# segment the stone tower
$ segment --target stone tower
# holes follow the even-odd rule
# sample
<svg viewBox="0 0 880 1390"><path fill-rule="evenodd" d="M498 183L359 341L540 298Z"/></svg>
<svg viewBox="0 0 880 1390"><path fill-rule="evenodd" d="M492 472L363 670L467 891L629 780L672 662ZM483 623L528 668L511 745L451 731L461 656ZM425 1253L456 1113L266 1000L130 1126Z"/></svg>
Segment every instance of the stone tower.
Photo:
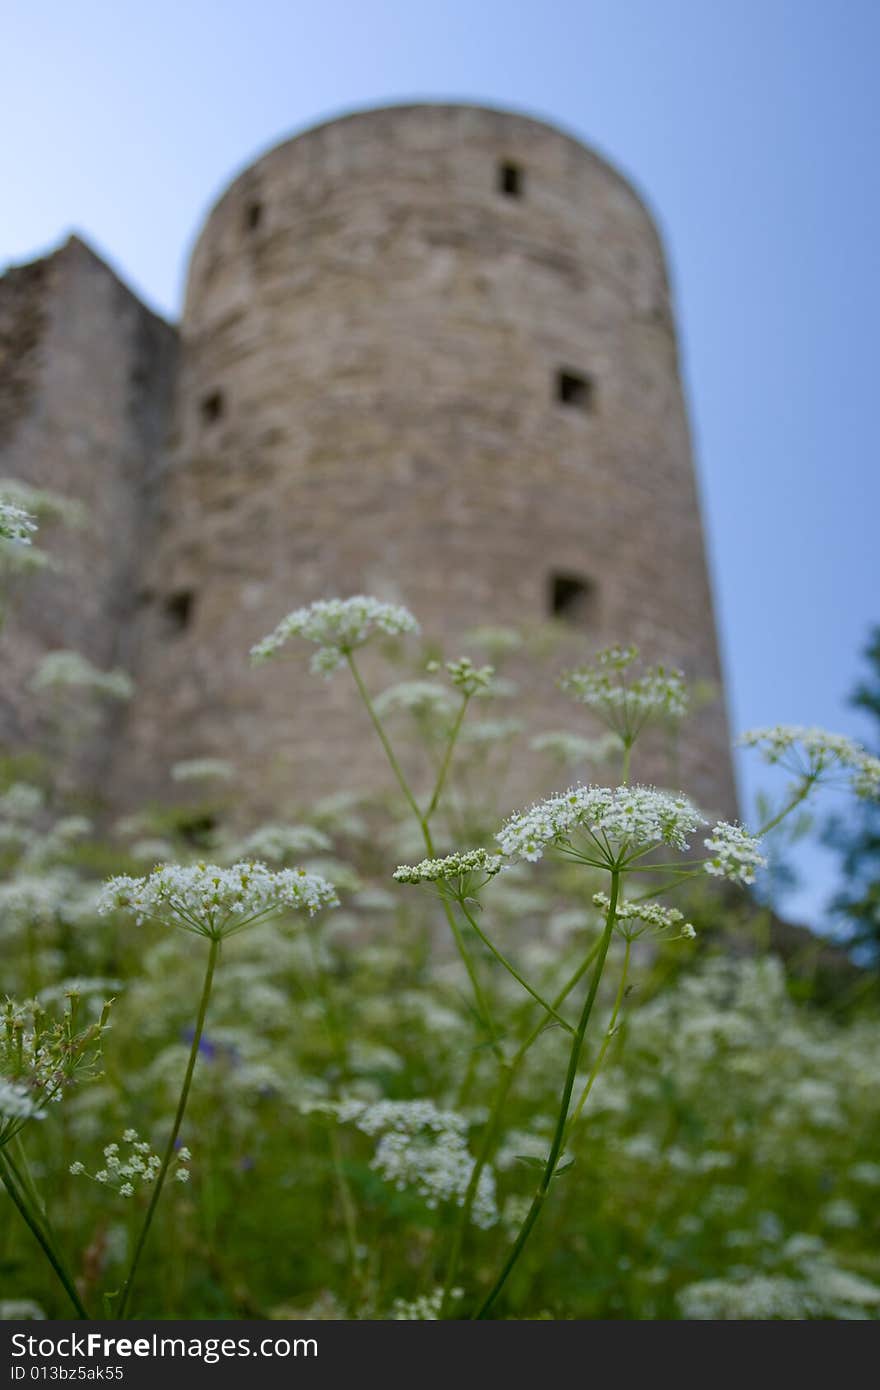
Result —
<svg viewBox="0 0 880 1390"><path fill-rule="evenodd" d="M454 656L462 633L481 624L522 624L556 616L568 625L563 665L613 641L636 641L646 657L678 664L691 676L722 684L664 257L652 220L629 183L581 143L535 119L470 106L415 105L369 111L334 120L283 143L240 174L216 204L195 244L187 287L167 467L161 472L155 521L138 573L127 626L138 693L115 749L114 783L141 795L168 794L167 767L178 757L223 756L238 764L253 812L376 779L375 751L343 677L328 683L307 675L307 658L250 671L247 650L290 609L320 597L366 592L405 603ZM722 699L701 712L682 759L681 784L711 808L729 812L736 806ZM518 673L539 728L577 726L578 712L553 691L552 668Z"/></svg>

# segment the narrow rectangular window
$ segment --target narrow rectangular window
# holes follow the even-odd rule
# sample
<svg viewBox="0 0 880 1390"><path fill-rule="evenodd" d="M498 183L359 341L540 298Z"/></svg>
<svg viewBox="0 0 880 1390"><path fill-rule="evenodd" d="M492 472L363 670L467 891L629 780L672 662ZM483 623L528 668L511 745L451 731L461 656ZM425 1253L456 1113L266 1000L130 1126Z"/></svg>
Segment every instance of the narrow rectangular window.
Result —
<svg viewBox="0 0 880 1390"><path fill-rule="evenodd" d="M524 176L521 167L513 162L504 161L498 167L498 189L503 195L518 198L523 196L524 188Z"/></svg>
<svg viewBox="0 0 880 1390"><path fill-rule="evenodd" d="M548 609L551 616L578 627L586 627L595 624L597 613L597 587L594 581L582 575L577 575L570 572L552 572L549 577L548 586Z"/></svg>
<svg viewBox="0 0 880 1390"><path fill-rule="evenodd" d="M223 393L218 390L210 393L201 400L201 416L204 424L214 424L223 416L225 405Z"/></svg>
<svg viewBox="0 0 880 1390"><path fill-rule="evenodd" d="M557 372L556 381L556 398L561 403L587 412L592 409L594 397L594 389L592 380L587 376L576 373L568 369L561 369Z"/></svg>

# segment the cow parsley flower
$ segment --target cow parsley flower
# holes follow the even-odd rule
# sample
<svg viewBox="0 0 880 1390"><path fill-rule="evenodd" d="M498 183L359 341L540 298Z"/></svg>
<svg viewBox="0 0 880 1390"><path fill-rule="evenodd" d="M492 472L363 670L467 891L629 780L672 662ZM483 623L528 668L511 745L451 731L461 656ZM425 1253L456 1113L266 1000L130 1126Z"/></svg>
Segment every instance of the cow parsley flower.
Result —
<svg viewBox="0 0 880 1390"><path fill-rule="evenodd" d="M872 756L862 747L846 736L834 734L817 727L778 725L749 730L740 737L739 742L744 747L759 749L765 762L780 766L794 774L801 783L820 782L834 782L842 777L861 798L880 798L880 759Z"/></svg>
<svg viewBox="0 0 880 1390"><path fill-rule="evenodd" d="M349 654L363 645L377 632L392 636L419 632L419 626L413 615L403 607L383 602L372 597L360 595L345 599L320 600L288 614L275 629L251 649L252 662L259 663L273 658L291 637L299 636L316 643L319 648L311 663L311 672L329 676L341 665Z"/></svg>
<svg viewBox="0 0 880 1390"><path fill-rule="evenodd" d="M98 1018L82 1026L79 1022L79 995L69 989L62 1013L54 1017L34 999L23 1006L8 998L0 1009L0 1147L9 1142L29 1119L44 1119L49 1103L60 1101L65 1090L77 1081L93 1078L98 1074L103 1033L109 1025L110 1003L105 1004Z"/></svg>
<svg viewBox="0 0 880 1390"><path fill-rule="evenodd" d="M615 911L616 925L621 934L629 940L635 940L649 931L656 935L671 932L677 933L669 939L695 939L696 932L692 924L686 921L679 910L651 901L630 901L619 899ZM598 892L592 896L594 905L607 914L610 907L610 898L604 893Z"/></svg>
<svg viewBox="0 0 880 1390"><path fill-rule="evenodd" d="M231 857L240 860L251 858L281 864L291 857L328 851L332 848L332 842L320 829L307 825L269 823L259 827L238 843L229 852Z"/></svg>
<svg viewBox="0 0 880 1390"><path fill-rule="evenodd" d="M38 529L35 517L28 511L7 498L3 497L0 501L0 539L17 543L23 545L30 545L32 536Z"/></svg>
<svg viewBox="0 0 880 1390"><path fill-rule="evenodd" d="M444 1298L443 1288L437 1287L429 1293L421 1294L410 1300L399 1298L395 1299L390 1313L390 1320L439 1320ZM455 1287L450 1290L450 1299L456 1302L462 1298L464 1291L459 1287Z"/></svg>
<svg viewBox="0 0 880 1390"><path fill-rule="evenodd" d="M449 689L437 682L422 680L412 680L395 684L379 694L374 701L376 712L381 715L397 710L405 710L418 718L451 718L458 704Z"/></svg>
<svg viewBox="0 0 880 1390"><path fill-rule="evenodd" d="M45 654L30 682L34 691L78 689L116 700L129 700L133 694L135 686L127 673L121 670L103 671L96 667L77 651L57 650Z"/></svg>
<svg viewBox="0 0 880 1390"><path fill-rule="evenodd" d="M590 764L600 764L621 753L621 744L619 736L613 733L606 734L599 738L589 738L579 734L563 730L545 732L534 737L530 742L530 748L534 751L547 753L562 764L569 766L583 763Z"/></svg>
<svg viewBox="0 0 880 1390"><path fill-rule="evenodd" d="M767 861L760 851L758 839L750 835L741 826L719 821L713 828L710 836L703 841L711 856L704 866L708 874L743 884L754 883L757 870L766 866Z"/></svg>
<svg viewBox="0 0 880 1390"><path fill-rule="evenodd" d="M561 688L594 711L625 743L631 744L648 720L681 719L687 712L689 699L682 671L660 665L648 669L634 679L627 679L628 670L638 658L638 648L634 646L615 646L600 651L591 663L564 673L559 680Z"/></svg>
<svg viewBox="0 0 880 1390"><path fill-rule="evenodd" d="M495 670L490 664L477 668L468 657L446 662L446 669L452 684L468 697L491 692Z"/></svg>
<svg viewBox="0 0 880 1390"><path fill-rule="evenodd" d="M339 905L336 891L325 878L301 869L270 870L260 862L240 862L228 868L202 863L191 866L159 866L149 875L138 879L120 875L106 882L98 906L101 914L123 909L134 915L138 923L149 918L216 940L232 935L249 925L289 909L306 909L311 916L324 907Z"/></svg>
<svg viewBox="0 0 880 1390"><path fill-rule="evenodd" d="M440 1110L430 1101L402 1102L380 1101L371 1105L355 1099L324 1107L333 1112L341 1123L352 1123L365 1134L380 1137L370 1166L399 1191L414 1190L432 1210L445 1201L463 1206L475 1161L467 1146L467 1120L456 1112ZM470 1218L482 1229L488 1229L498 1221L494 1172L487 1166L481 1172Z"/></svg>
<svg viewBox="0 0 880 1390"><path fill-rule="evenodd" d="M179 761L171 767L171 777L175 782L214 781L230 781L236 776L236 770L231 763L223 759L206 757Z"/></svg>
<svg viewBox="0 0 880 1390"><path fill-rule="evenodd" d="M103 1150L104 1167L91 1174L83 1163L77 1160L70 1165L68 1171L72 1176L84 1176L104 1187L114 1190L123 1198L131 1198L138 1188L150 1187L156 1180L162 1166L162 1157L153 1151L149 1142L140 1139L137 1131L131 1128L124 1130L121 1142L108 1143ZM181 1182L189 1181L189 1171L184 1165L192 1158L189 1150L181 1148L173 1157L175 1179Z"/></svg>
<svg viewBox="0 0 880 1390"><path fill-rule="evenodd" d="M592 853L609 866L623 855L644 851L665 844L680 850L688 849L688 836L706 821L684 794L675 795L644 786L609 788L577 785L510 818L496 837L505 855L534 862L540 859L548 846L568 845L576 834L586 838Z"/></svg>
<svg viewBox="0 0 880 1390"><path fill-rule="evenodd" d="M483 848L470 851L454 853L443 858L427 859L414 866L400 865L392 875L397 882L409 884L443 881L447 882L468 880L474 875L479 875L484 883L499 873L505 864L504 856L491 854Z"/></svg>

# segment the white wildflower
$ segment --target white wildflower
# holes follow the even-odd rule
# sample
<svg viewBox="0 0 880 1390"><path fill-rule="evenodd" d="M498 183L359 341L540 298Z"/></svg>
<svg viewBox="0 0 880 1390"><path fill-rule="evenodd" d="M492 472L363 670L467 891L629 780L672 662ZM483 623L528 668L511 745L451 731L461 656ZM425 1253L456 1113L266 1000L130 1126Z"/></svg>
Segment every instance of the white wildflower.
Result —
<svg viewBox="0 0 880 1390"><path fill-rule="evenodd" d="M32 821L44 807L45 795L41 788L27 783L12 783L0 797L0 817L12 821Z"/></svg>
<svg viewBox="0 0 880 1390"><path fill-rule="evenodd" d="M36 520L32 514L5 497L0 497L0 539L24 545L30 545L32 536L37 530Z"/></svg>
<svg viewBox="0 0 880 1390"><path fill-rule="evenodd" d="M757 870L766 866L767 861L760 851L758 839L746 832L741 826L721 821L714 826L710 836L703 841L711 856L704 866L708 874L744 884L754 883Z"/></svg>
<svg viewBox="0 0 880 1390"><path fill-rule="evenodd" d="M262 861L281 863L293 856L326 851L332 849L332 843L328 836L318 829L308 825L265 824L252 832L244 839L236 844L230 853L240 860L252 858Z"/></svg>
<svg viewBox="0 0 880 1390"><path fill-rule="evenodd" d="M630 901L619 899L615 909L616 924L622 935L633 941L649 931L657 935L672 931L677 932L673 939L695 939L696 932L692 924L686 921L679 910L651 901ZM610 907L610 899L605 893L597 892L593 897L593 904L606 913Z"/></svg>
<svg viewBox="0 0 880 1390"><path fill-rule="evenodd" d="M530 740L530 746L533 751L548 753L561 763L568 766L581 764L601 764L620 754L622 745L619 736L613 733L606 734L599 738L589 738L566 730L546 731Z"/></svg>
<svg viewBox="0 0 880 1390"><path fill-rule="evenodd" d="M229 781L235 777L236 771L233 765L225 759L204 757L179 761L172 765L171 776L175 782L187 782L212 780Z"/></svg>
<svg viewBox="0 0 880 1390"><path fill-rule="evenodd" d="M631 743L648 720L667 719L681 719L687 712L689 702L683 672L660 665L649 669L634 679L627 679L627 672L639 655L636 646L611 647L599 652L590 664L564 673L559 681L562 689L590 708L626 742Z"/></svg>
<svg viewBox="0 0 880 1390"><path fill-rule="evenodd" d="M372 597L360 595L345 600L335 599L318 601L288 614L270 634L251 649L252 661L258 663L273 658L291 637L299 636L316 643L319 648L312 661L311 671L329 676L343 663L347 655L363 645L377 632L391 636L419 632L418 623L411 613L403 607L382 602Z"/></svg>
<svg viewBox="0 0 880 1390"><path fill-rule="evenodd" d="M473 874L479 874L486 881L498 874L505 865L504 856L491 854L482 848L470 851L454 853L439 859L427 859L414 866L401 865L395 870L393 877L397 882L412 884L427 882L461 880Z"/></svg>
<svg viewBox="0 0 880 1390"><path fill-rule="evenodd" d="M487 665L477 668L469 658L465 657L446 662L446 670L453 685L469 697L478 694L490 693L493 687L494 667Z"/></svg>
<svg viewBox="0 0 880 1390"><path fill-rule="evenodd" d="M175 1172L175 1180L182 1184L188 1183L190 1175L187 1169L178 1167Z"/></svg>
<svg viewBox="0 0 880 1390"><path fill-rule="evenodd" d="M520 735L524 728L523 721L513 718L493 720L479 720L464 726L461 734L462 742L473 745L485 745L506 742Z"/></svg>
<svg viewBox="0 0 880 1390"><path fill-rule="evenodd" d="M45 1117L46 1112L25 1086L0 1076L0 1143L2 1141L7 1121L22 1121L33 1118L41 1119Z"/></svg>
<svg viewBox="0 0 880 1390"><path fill-rule="evenodd" d="M134 1193L134 1186L129 1182L125 1182L118 1188L119 1195L125 1198L131 1197Z"/></svg>
<svg viewBox="0 0 880 1390"><path fill-rule="evenodd" d="M31 681L32 688L37 691L74 689L85 690L95 694L118 700L129 700L134 692L133 681L123 670L101 671L77 651L57 650L44 655Z"/></svg>
<svg viewBox="0 0 880 1390"><path fill-rule="evenodd" d="M289 909L306 909L312 916L323 907L338 905L336 891L326 879L301 869L272 871L260 862L240 862L228 868L202 863L192 866L160 866L143 879L120 876L110 879L104 886L98 909L102 914L121 909L132 913L139 923L148 918L214 939L228 936L255 922Z"/></svg>
<svg viewBox="0 0 880 1390"><path fill-rule="evenodd" d="M370 1166L399 1190L414 1190L431 1210L446 1201L462 1206L475 1162L467 1147L467 1120L457 1112L439 1110L431 1101L402 1102L380 1101L371 1105L361 1101L352 1100L324 1106L343 1123L353 1123L366 1134L380 1137ZM471 1218L479 1228L487 1229L498 1221L494 1172L487 1166L480 1174Z"/></svg>
<svg viewBox="0 0 880 1390"><path fill-rule="evenodd" d="M443 1288L436 1288L429 1293L423 1294L411 1300L399 1298L394 1301L390 1315L391 1320L438 1320L443 1303ZM450 1290L450 1300L459 1301L463 1295L463 1288L455 1287Z"/></svg>
<svg viewBox="0 0 880 1390"><path fill-rule="evenodd" d="M388 688L375 698L374 704L377 713L383 716L395 710L404 710L420 718L448 718L452 716L458 703L448 688L436 682L421 680L411 680L398 683Z"/></svg>
<svg viewBox="0 0 880 1390"><path fill-rule="evenodd" d="M643 786L608 788L577 785L510 818L496 837L504 854L534 862L541 858L548 845L569 844L572 836L580 833L587 836L591 852L605 862L611 862L622 854L667 844L681 850L688 849L688 836L705 821L689 799L682 794L674 795Z"/></svg>
<svg viewBox="0 0 880 1390"><path fill-rule="evenodd" d="M858 796L866 798L880 797L880 759L872 756L862 747L846 736L834 734L817 727L778 725L750 730L741 736L739 743L745 747L759 749L766 763L780 766L796 775L801 781L820 782L836 781L842 775Z"/></svg>

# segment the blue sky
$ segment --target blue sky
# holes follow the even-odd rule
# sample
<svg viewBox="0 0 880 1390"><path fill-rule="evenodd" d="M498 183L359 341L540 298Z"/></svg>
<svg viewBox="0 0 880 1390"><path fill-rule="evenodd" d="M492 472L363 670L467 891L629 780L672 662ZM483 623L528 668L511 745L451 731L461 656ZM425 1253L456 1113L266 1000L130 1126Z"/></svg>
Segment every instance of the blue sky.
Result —
<svg viewBox="0 0 880 1390"><path fill-rule="evenodd" d="M566 128L608 156L641 188L659 221L670 259L734 728L774 722L816 723L859 736L867 732L846 705L869 627L880 620L876 551L880 509L875 418L878 402L876 337L880 323L877 58L880 51L880 5L864 0L471 0L302 4L268 0L136 4L13 0L5 11L3 93L8 134L0 152L0 263L28 259L76 228L162 313L177 315L188 247L206 209L239 166L295 129L354 107L412 99L467 100L525 110ZM818 922L834 864L813 850L798 855L805 886L788 909ZM751 757L738 763L745 811L767 779Z"/></svg>

